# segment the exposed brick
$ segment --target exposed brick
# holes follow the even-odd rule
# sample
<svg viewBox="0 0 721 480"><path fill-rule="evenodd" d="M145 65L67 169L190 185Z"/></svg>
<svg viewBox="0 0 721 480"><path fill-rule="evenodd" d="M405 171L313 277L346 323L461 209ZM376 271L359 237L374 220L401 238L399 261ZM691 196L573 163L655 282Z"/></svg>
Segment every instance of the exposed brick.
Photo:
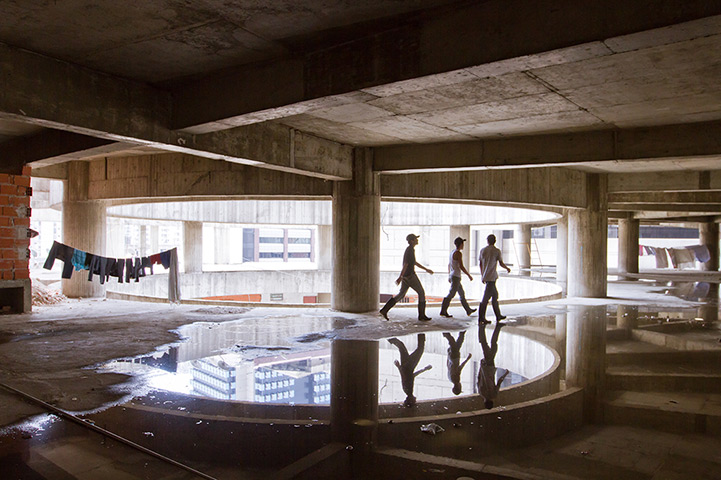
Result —
<svg viewBox="0 0 721 480"><path fill-rule="evenodd" d="M0 183L11 183L10 175L3 173L1 174L0 175Z"/></svg>
<svg viewBox="0 0 721 480"><path fill-rule="evenodd" d="M29 277L29 270L16 270L15 269L14 274L15 279L28 279Z"/></svg>
<svg viewBox="0 0 721 480"><path fill-rule="evenodd" d="M25 248L29 247L30 243L30 239L26 237L22 239L15 239L13 244L17 247L21 247Z"/></svg>
<svg viewBox="0 0 721 480"><path fill-rule="evenodd" d="M16 195L17 193L17 186L9 184L0 184L0 194L7 195Z"/></svg>
<svg viewBox="0 0 721 480"><path fill-rule="evenodd" d="M20 217L13 219L13 225L18 226L30 227L30 218L24 217L20 218Z"/></svg>
<svg viewBox="0 0 721 480"><path fill-rule="evenodd" d="M11 238L0 238L0 248L13 248L15 245L15 240Z"/></svg>
<svg viewBox="0 0 721 480"><path fill-rule="evenodd" d="M16 228L14 227L0 227L0 238L16 238Z"/></svg>
<svg viewBox="0 0 721 480"><path fill-rule="evenodd" d="M29 187L30 185L30 177L26 176L15 176L14 183L19 186L24 187Z"/></svg>
<svg viewBox="0 0 721 480"><path fill-rule="evenodd" d="M13 272L11 271L2 271L2 279L5 280L10 280L14 279L13 276Z"/></svg>
<svg viewBox="0 0 721 480"><path fill-rule="evenodd" d="M12 207L4 206L2 208L2 215L10 217L16 217L17 215L17 209Z"/></svg>
<svg viewBox="0 0 721 480"><path fill-rule="evenodd" d="M26 165L26 166L23 167L22 171L22 175L30 177L31 175L31 171L32 171L31 167Z"/></svg>
<svg viewBox="0 0 721 480"><path fill-rule="evenodd" d="M0 216L0 226L11 226L12 224L12 218L8 216Z"/></svg>
<svg viewBox="0 0 721 480"><path fill-rule="evenodd" d="M14 196L9 199L12 205L29 207L31 200L31 198L27 196Z"/></svg>
<svg viewBox="0 0 721 480"><path fill-rule="evenodd" d="M30 268L29 267L29 261L30 260L27 259L23 260L13 260L13 268L17 270L19 269L21 270Z"/></svg>
<svg viewBox="0 0 721 480"><path fill-rule="evenodd" d="M9 260L3 259L4 260L0 260L0 270L12 270L14 265L14 264L13 260Z"/></svg>

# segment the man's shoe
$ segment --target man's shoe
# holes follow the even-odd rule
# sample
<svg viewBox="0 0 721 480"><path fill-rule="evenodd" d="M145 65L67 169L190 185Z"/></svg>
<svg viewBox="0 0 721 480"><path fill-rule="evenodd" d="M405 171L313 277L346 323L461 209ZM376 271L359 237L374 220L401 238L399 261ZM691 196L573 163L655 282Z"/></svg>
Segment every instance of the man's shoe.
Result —
<svg viewBox="0 0 721 480"><path fill-rule="evenodd" d="M440 316L448 318L451 318L454 317L446 312L442 312L441 311Z"/></svg>
<svg viewBox="0 0 721 480"><path fill-rule="evenodd" d="M479 320L479 324L489 324L492 322L488 320L487 320L484 318L480 319Z"/></svg>
<svg viewBox="0 0 721 480"><path fill-rule="evenodd" d="M468 316L470 316L478 310L476 309L471 309L466 312Z"/></svg>
<svg viewBox="0 0 721 480"><path fill-rule="evenodd" d="M496 321L498 321L498 322L507 318L506 316L502 315L498 317L497 317Z"/></svg>
<svg viewBox="0 0 721 480"><path fill-rule="evenodd" d="M387 321L389 321L389 319L387 315L387 312L385 312L382 310L379 312L382 317Z"/></svg>
<svg viewBox="0 0 721 480"><path fill-rule="evenodd" d="M428 321L432 320L431 318L424 315L423 316L419 316L418 320L421 321Z"/></svg>

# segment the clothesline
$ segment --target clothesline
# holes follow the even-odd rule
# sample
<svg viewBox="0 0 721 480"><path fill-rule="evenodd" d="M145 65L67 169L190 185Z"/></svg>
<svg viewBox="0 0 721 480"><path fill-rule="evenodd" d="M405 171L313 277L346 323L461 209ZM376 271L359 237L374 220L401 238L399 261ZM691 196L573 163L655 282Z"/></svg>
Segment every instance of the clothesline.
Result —
<svg viewBox="0 0 721 480"><path fill-rule="evenodd" d="M681 269L695 266L695 261L704 263L710 260L710 253L706 245L694 245L682 247L656 247L643 245L639 245L639 256L650 255L656 255L656 268L669 268L669 258L673 267Z"/></svg>
<svg viewBox="0 0 721 480"><path fill-rule="evenodd" d="M153 265L159 264L169 270L168 283L168 298L171 303L178 303L180 299L178 268L177 248L175 248L145 257L137 257L121 259L106 257L86 252L58 242L54 241L43 267L48 270L52 269L56 259L63 261L64 265L61 277L67 279L72 278L73 271L88 270L88 281L92 281L94 275L98 275L101 285L111 277L118 278L118 283L129 282L133 279L138 282L140 277L146 276L146 268L150 268L150 274L153 274Z"/></svg>

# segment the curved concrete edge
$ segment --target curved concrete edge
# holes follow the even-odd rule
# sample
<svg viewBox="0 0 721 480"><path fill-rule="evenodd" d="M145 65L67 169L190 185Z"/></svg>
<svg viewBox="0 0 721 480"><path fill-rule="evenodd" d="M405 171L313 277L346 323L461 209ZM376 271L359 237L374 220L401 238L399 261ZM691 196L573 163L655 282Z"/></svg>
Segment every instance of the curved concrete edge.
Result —
<svg viewBox="0 0 721 480"><path fill-rule="evenodd" d="M479 394L474 394L451 398L447 398L418 402L414 408L408 408L398 403L388 403L379 405L379 418L386 420L392 420L398 418L425 418L428 422L433 417L440 415L445 415L449 412L468 412L484 410L484 400ZM561 356L553 349L546 345L554 356L554 361L550 368L540 375L525 381L500 390L496 402L496 408L504 408L510 405L517 404L543 398L560 392L561 364Z"/></svg>
<svg viewBox="0 0 721 480"><path fill-rule="evenodd" d="M328 303L316 303L312 304L296 303L254 302L247 302L220 300L182 299L179 303L189 305L214 305L248 307L266 307L289 308L329 308L332 306ZM106 290L106 297L111 299L155 303L170 303L167 298L144 295L123 293ZM562 292L554 294L522 299L508 299L499 301L500 305L543 302L563 298ZM394 308L417 308L417 303L397 303ZM461 307L460 301L453 301L449 306L456 307ZM429 301L428 304L433 305L439 305L442 301ZM383 306L379 303L379 309Z"/></svg>
<svg viewBox="0 0 721 480"><path fill-rule="evenodd" d="M457 414L452 413L425 417L401 418L380 422L378 428L378 445L386 446L456 458L468 458L469 449L479 448L485 453L498 447L520 447L542 442L577 429L583 424L583 397L581 388L571 388L546 397L508 406L496 407L490 410L474 411ZM434 435L422 432L421 425L434 423L442 427L445 431Z"/></svg>

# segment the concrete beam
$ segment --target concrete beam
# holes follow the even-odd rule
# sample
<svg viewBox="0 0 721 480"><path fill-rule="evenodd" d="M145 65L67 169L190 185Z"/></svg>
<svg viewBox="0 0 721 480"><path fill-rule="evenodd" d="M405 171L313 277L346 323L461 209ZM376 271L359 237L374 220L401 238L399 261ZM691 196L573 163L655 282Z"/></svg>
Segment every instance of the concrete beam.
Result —
<svg viewBox="0 0 721 480"><path fill-rule="evenodd" d="M271 196L327 198L332 195L332 182L316 178L234 164L226 162L181 154L161 154L129 157L109 157L90 162L90 182L88 193L88 200L153 199L163 199L230 196L237 198L252 198Z"/></svg>
<svg viewBox="0 0 721 480"><path fill-rule="evenodd" d="M670 172L666 171L658 172L628 173L609 173L609 192L672 191L708 189L721 189L721 170L707 171L683 170Z"/></svg>
<svg viewBox="0 0 721 480"><path fill-rule="evenodd" d="M712 204L716 205L721 203L721 190L699 190L695 191L674 191L652 192L617 192L608 194L608 201L612 204L618 204L629 203L642 205L646 204L667 205L705 204L707 205Z"/></svg>
<svg viewBox="0 0 721 480"><path fill-rule="evenodd" d="M332 142L307 135L296 135L294 130L280 125L252 125L206 135L191 135L169 129L173 98L166 92L146 85L99 73L71 64L0 44L0 61L5 67L0 75L0 118L8 119L112 141L148 146L164 150L335 180L351 179L351 148Z"/></svg>
<svg viewBox="0 0 721 480"><path fill-rule="evenodd" d="M668 204L664 203L660 204L622 203L609 203L609 210L620 211L630 211L634 212L643 211L662 211L688 213L697 212L694 214L700 214L704 213L715 214L715 212L721 211L721 204L696 204L692 203L674 204Z"/></svg>
<svg viewBox="0 0 721 480"><path fill-rule="evenodd" d="M174 105L172 128L201 133L274 119L320 107L337 105L350 100L342 95L361 89L373 96L375 87L387 88L388 84L399 83L394 87L407 91L451 81L462 68L462 74L483 77L510 71L519 71L645 47L669 40L674 34L670 32L653 37L627 35L721 14L721 4L701 0L666 0L663 8L651 0L617 0L602 2L570 0L556 0L552 8L540 9L531 4L492 0L481 2L462 2L383 24L368 24L359 38L346 39L334 45L324 45L274 62L247 66L177 85L173 91ZM614 36L613 50L604 42Z"/></svg>
<svg viewBox="0 0 721 480"><path fill-rule="evenodd" d="M661 158L682 161L686 158L717 157L721 160L721 121L621 130L612 130L528 136L504 139L448 143L400 145L377 147L375 151L374 170L382 172L410 172L414 171L493 168L512 168L521 166L542 167L566 165L582 165L587 162L619 162ZM713 172L712 183L721 185L721 172ZM628 188L622 178L615 178L619 185L616 189ZM670 178L663 182L673 182Z"/></svg>
<svg viewBox="0 0 721 480"><path fill-rule="evenodd" d="M515 169L460 172L419 173L400 175L381 175L381 193L384 200L408 198L470 200L492 202L506 202L509 207L513 204L552 207L587 208L586 181L586 173L574 170L561 168L548 168L544 169Z"/></svg>

